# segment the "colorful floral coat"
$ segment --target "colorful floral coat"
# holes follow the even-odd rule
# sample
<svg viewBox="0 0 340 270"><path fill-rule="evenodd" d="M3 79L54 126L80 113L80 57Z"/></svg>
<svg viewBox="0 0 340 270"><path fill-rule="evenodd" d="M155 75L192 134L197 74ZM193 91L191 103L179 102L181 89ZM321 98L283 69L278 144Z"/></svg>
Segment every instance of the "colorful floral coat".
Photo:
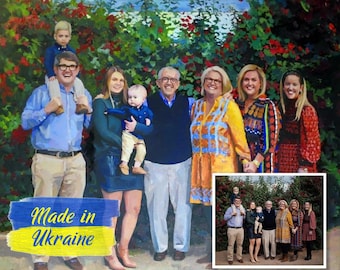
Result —
<svg viewBox="0 0 340 270"><path fill-rule="evenodd" d="M191 137L193 154L192 162L191 194L190 199L191 203L211 205L212 173L229 173L238 172L238 160L237 155L242 159L250 160L250 153L246 139L243 121L241 113L237 105L234 101L226 99L222 97L217 98L210 112L206 112L206 103L204 98L198 100L193 104L192 111Z"/></svg>
<svg viewBox="0 0 340 270"><path fill-rule="evenodd" d="M258 169L258 172L272 173L278 170L275 167L277 163L277 145L279 136L279 132L281 128L281 115L274 102L265 96L261 96L252 103L246 111L244 102L237 101L243 115L246 135L251 154L252 161L259 152L264 158Z"/></svg>

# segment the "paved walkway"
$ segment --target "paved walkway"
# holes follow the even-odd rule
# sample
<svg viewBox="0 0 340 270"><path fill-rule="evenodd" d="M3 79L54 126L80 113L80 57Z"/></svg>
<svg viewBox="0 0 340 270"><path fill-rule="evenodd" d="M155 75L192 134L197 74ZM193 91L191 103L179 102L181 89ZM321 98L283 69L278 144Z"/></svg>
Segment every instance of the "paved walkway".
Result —
<svg viewBox="0 0 340 270"><path fill-rule="evenodd" d="M172 259L171 254L169 254L165 260L161 262L155 262L152 257L153 255L149 250L141 249L134 249L130 251L131 256L137 262L138 268L136 269L151 270L198 270L205 269L206 264L197 264L196 260L205 255L205 244L192 246L186 257L183 261L179 262ZM7 245L6 238L6 234L2 233L0 236L0 270L33 270L33 266L30 254L28 254L11 251ZM86 268L86 270L108 270L109 268L104 265L102 257L80 257L79 259ZM63 264L62 259L58 257L50 257L49 270L69 270L69 268Z"/></svg>
<svg viewBox="0 0 340 270"><path fill-rule="evenodd" d="M205 255L205 244L193 244L185 259L181 262L173 261L170 253L164 261L160 262L155 262L152 257L151 249L146 247L142 249L138 248L131 250L131 255L138 265L137 269L150 270L204 270L207 264L197 264L195 261ZM31 256L28 254L11 251L7 245L5 233L0 233L0 270L33 270ZM216 252L216 265L223 265L223 269L261 269L261 264L268 269L277 269L283 265L277 260L272 261L270 260L266 261L260 256L261 263L250 264L248 254L244 254L244 265L236 262L231 266L227 264L225 251ZM328 242L328 246L326 250L327 256L327 269L332 270L339 270L340 260L340 227L330 230L327 234ZM312 269L322 269L317 266L322 265L323 259L323 250L313 251L313 260L308 262L308 266L304 260L304 252L300 253L298 261L284 263L291 269L299 269L302 267ZM104 264L102 257L81 257L80 260L86 268L86 270L109 270ZM49 264L49 270L70 270L63 263L62 259L58 257L51 257ZM273 267L269 268L268 263ZM314 267L309 264L312 263ZM239 268L243 266L245 268Z"/></svg>

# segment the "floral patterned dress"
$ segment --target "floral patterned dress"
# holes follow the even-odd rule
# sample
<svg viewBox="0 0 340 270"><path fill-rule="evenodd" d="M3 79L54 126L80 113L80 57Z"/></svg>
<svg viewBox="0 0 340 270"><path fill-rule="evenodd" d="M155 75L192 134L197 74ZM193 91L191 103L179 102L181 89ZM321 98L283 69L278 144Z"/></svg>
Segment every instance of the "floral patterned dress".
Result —
<svg viewBox="0 0 340 270"><path fill-rule="evenodd" d="M302 236L303 218L303 212L300 210L293 210L291 211L293 223L294 224L294 228L297 228L297 230L295 234L291 234L291 246L292 250L301 250L303 245L302 242Z"/></svg>
<svg viewBox="0 0 340 270"><path fill-rule="evenodd" d="M282 127L279 138L278 163L278 172L297 172L300 167L307 168L308 172L317 172L316 162L320 159L321 151L321 147L318 123L318 118L315 109L310 106L305 106L302 111L299 122L294 120L296 111L295 104L295 100L288 100L286 108L286 113L282 115Z"/></svg>

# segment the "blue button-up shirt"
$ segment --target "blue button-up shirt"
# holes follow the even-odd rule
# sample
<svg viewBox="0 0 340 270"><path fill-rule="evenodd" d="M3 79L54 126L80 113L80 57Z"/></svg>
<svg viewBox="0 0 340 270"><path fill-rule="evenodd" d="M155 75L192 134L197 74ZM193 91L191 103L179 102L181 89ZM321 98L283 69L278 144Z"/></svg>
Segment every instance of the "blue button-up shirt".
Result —
<svg viewBox="0 0 340 270"><path fill-rule="evenodd" d="M32 129L31 140L34 149L39 150L64 151L66 152L77 151L81 150L81 145L83 126L88 127L90 122L90 116L85 114L76 114L76 105L74 97L74 89L67 93L65 89L61 84L60 87L61 97L64 110L64 113L57 115L54 113L47 115L44 109L46 105L50 102L50 98L48 89L46 85L42 85L33 91L27 102L21 117L23 129L27 130ZM92 104L92 97L86 89L85 94L89 101L90 107Z"/></svg>
<svg viewBox="0 0 340 270"><path fill-rule="evenodd" d="M228 221L227 222L227 226L230 227L243 227L243 222L245 218L245 215L242 216L239 208L236 208L236 216L232 216L232 209L230 206L226 211L224 215L224 220Z"/></svg>

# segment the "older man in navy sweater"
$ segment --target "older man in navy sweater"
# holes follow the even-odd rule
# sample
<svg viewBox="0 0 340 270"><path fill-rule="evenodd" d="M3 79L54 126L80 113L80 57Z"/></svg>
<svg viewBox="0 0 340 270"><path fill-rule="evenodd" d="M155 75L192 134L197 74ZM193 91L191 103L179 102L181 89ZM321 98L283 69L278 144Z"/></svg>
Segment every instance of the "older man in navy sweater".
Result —
<svg viewBox="0 0 340 270"><path fill-rule="evenodd" d="M265 208L263 212L264 216L262 235L262 242L264 251L265 259L268 260L269 258L274 259L276 256L276 243L275 239L276 221L275 223L276 214L275 210L272 207L272 202L268 200L268 201L265 202Z"/></svg>
<svg viewBox="0 0 340 270"><path fill-rule="evenodd" d="M175 93L180 86L180 74L178 70L172 67L164 67L159 71L156 83L160 90L156 93L147 98L147 102L154 115L153 121L154 129L151 135L145 138L147 150L144 167L147 173L144 180L148 211L149 215L151 236L154 249L154 261L161 261L165 259L168 251L168 234L167 219L169 200L170 199L175 215L175 220L173 236L173 259L178 261L184 259L190 245L190 236L192 208L189 202L190 188L191 158L192 152L191 148L190 129L190 116L189 114L193 99Z"/></svg>

